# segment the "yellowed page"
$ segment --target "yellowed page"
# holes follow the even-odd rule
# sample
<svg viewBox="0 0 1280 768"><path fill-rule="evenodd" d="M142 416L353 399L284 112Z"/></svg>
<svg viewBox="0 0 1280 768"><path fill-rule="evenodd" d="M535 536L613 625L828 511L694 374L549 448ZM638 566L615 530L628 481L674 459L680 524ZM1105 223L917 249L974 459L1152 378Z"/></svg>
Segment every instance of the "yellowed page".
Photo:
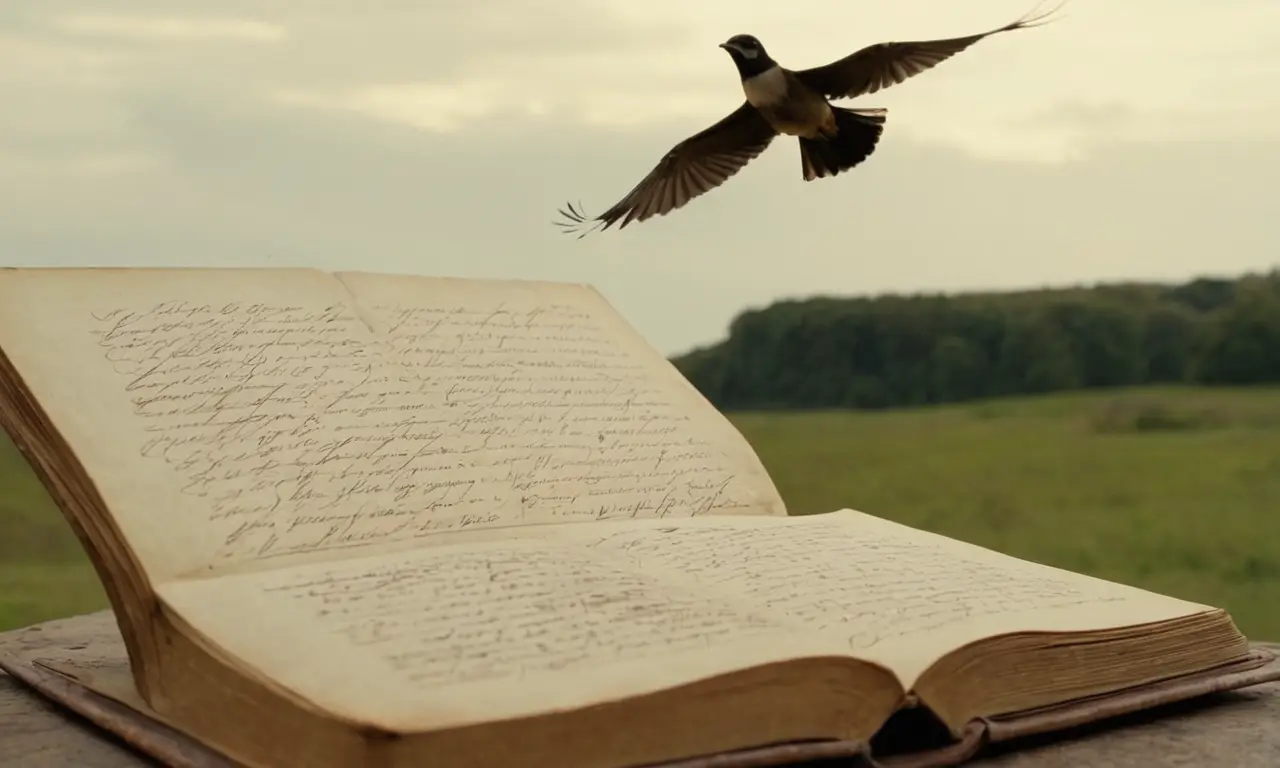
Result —
<svg viewBox="0 0 1280 768"><path fill-rule="evenodd" d="M1025 631L1073 631L1125 626L1195 614L1212 608L1030 562L850 510L819 515L751 520L701 518L687 521L645 521L619 528L557 531L558 537L609 553L621 563L676 572L695 583L701 591L797 621L813 631L836 638L850 654L893 668L907 689L939 657L967 643L1001 633Z"/></svg>
<svg viewBox="0 0 1280 768"><path fill-rule="evenodd" d="M521 524L628 518L677 517L707 514L786 515L785 507L764 467L742 435L717 411L590 286L527 281L478 281L338 272L375 330L387 335L395 356L408 368L407 386L452 416L444 431L466 437L460 465L481 454L487 466L469 477L499 490L492 506L508 508Z"/></svg>
<svg viewBox="0 0 1280 768"><path fill-rule="evenodd" d="M0 345L97 487L129 545L155 581L185 570L252 560L305 545L322 546L328 525L306 518L332 512L333 484L321 480L322 469L343 465L332 423L350 421L344 401L376 372L379 349L373 335L349 303L345 288L330 275L309 270L0 269Z"/></svg>
<svg viewBox="0 0 1280 768"><path fill-rule="evenodd" d="M970 641L1008 632L1092 630L1168 619L1210 610L1202 606L1020 560L844 509L830 514L795 518L710 516L541 526L510 540L445 545L164 584L158 593L186 620L257 673L340 715L398 729L441 727L615 700L761 664L815 656L853 656L893 670L906 688L939 657Z"/></svg>
<svg viewBox="0 0 1280 768"><path fill-rule="evenodd" d="M329 274L305 270L139 269L0 270L0 345L85 467L152 581L220 569L264 567L287 559L327 557L384 546L414 546L441 532L503 529L550 519L567 509L569 519L700 514L723 511L782 513L781 502L740 436L735 442L712 407L698 408L685 385L662 368L654 375L632 368L614 373L619 390L559 389L511 408L469 406L461 393L503 370L503 387L528 390L544 381L543 371L573 371L580 358L558 346L522 347L514 368L510 351L473 343L448 369L431 368L427 354L411 355L400 336L393 347L367 324L342 283ZM589 288L532 287L522 306L598 326L591 342L604 358L622 353L643 367L658 365ZM415 291L452 291L449 308L492 313L514 297L508 283L415 282ZM561 434L564 424L592 427L593 434ZM454 376L444 392L435 386L437 374ZM545 326L530 321L527 335L533 339Z"/></svg>
<svg viewBox="0 0 1280 768"><path fill-rule="evenodd" d="M615 554L545 539L434 547L161 585L158 595L183 618L249 667L249 673L268 678L337 715L399 731L454 726L592 704L654 691L741 668L806 655L840 653L842 643L800 633L795 622L701 594L654 568L637 569Z"/></svg>

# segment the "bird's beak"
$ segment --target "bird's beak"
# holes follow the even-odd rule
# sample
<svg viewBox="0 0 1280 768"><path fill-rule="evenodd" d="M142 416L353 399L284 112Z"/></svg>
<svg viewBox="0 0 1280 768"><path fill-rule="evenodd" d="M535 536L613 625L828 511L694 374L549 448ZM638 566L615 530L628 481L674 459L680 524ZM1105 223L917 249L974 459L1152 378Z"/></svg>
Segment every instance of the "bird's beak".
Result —
<svg viewBox="0 0 1280 768"><path fill-rule="evenodd" d="M718 47L721 47L722 49L729 50L731 46L728 42L723 42L719 44L718 43Z"/></svg>

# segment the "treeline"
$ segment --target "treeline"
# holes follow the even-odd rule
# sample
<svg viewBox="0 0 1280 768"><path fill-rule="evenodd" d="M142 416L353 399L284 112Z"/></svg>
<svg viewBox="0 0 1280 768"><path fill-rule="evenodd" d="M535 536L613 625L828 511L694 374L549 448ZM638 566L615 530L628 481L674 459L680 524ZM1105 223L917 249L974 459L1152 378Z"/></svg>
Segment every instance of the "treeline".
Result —
<svg viewBox="0 0 1280 768"><path fill-rule="evenodd" d="M1129 283L1005 293L824 298L780 302L763 309L746 311L733 321L726 341L674 358L672 363L720 409L815 408L883 408L1098 387L1178 383L1238 385L1280 382L1280 270L1234 279L1198 279L1175 285Z"/></svg>

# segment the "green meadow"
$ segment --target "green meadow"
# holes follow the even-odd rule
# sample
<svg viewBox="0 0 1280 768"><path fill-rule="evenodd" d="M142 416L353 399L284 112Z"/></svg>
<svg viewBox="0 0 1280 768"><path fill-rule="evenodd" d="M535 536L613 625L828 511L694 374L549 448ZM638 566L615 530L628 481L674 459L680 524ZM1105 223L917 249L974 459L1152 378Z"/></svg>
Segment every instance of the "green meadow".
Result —
<svg viewBox="0 0 1280 768"><path fill-rule="evenodd" d="M1026 558L1227 608L1247 635L1280 641L1280 389L1239 390L1174 388L1065 394L896 411L740 413L729 416L761 455L793 515L850 507ZM12 444L0 439L0 630L107 606L104 594L70 529Z"/></svg>

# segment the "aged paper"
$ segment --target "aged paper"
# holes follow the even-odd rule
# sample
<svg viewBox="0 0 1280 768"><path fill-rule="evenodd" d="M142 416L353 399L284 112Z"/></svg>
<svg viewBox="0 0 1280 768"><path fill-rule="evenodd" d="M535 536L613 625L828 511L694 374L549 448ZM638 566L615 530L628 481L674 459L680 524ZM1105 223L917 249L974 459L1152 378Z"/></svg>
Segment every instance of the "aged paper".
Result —
<svg viewBox="0 0 1280 768"><path fill-rule="evenodd" d="M786 618L839 640L850 654L894 668L907 688L936 658L967 643L1003 632L1099 629L1180 617L1210 608L1022 560L853 511L843 510L822 515L753 521L703 519L662 524L638 523L609 530L563 530L559 535L593 548L612 552L639 567L677 572L709 593Z"/></svg>
<svg viewBox="0 0 1280 768"><path fill-rule="evenodd" d="M274 547L319 543L325 533L299 519L302 502L316 492L311 472L321 464L305 455L342 459L341 434L317 430L317 420L348 391L376 371L376 339L347 303L346 291L329 275L305 270L20 270L0 272L0 344L103 498L126 541L154 580L181 572L270 554Z"/></svg>
<svg viewBox="0 0 1280 768"><path fill-rule="evenodd" d="M159 594L186 619L244 661L328 709L402 728L440 726L583 705L648 692L752 666L815 657L849 656L890 668L908 688L932 662L968 642L1006 632L1091 630L1183 617L1206 607L1037 565L846 510L802 518L704 516L545 526L529 539L438 546L165 584Z"/></svg>
<svg viewBox="0 0 1280 768"><path fill-rule="evenodd" d="M537 285L513 291L507 282L414 282L398 305L355 306L345 285L329 274L304 270L53 270L8 272L0 280L0 342L97 484L129 542L154 578L388 545L408 546L439 533L501 529L537 523L731 513L782 514L781 501L744 440L587 288ZM442 292L434 301L409 298Z"/></svg>
<svg viewBox="0 0 1280 768"><path fill-rule="evenodd" d="M486 483L511 489L504 502L517 506L524 523L729 514L786 514L770 478L744 438L589 286L518 281L471 281L340 272L373 328L388 338L393 356L407 367L406 385L418 402L433 402L450 418L448 433L465 437L467 450L483 454L486 468L476 474Z"/></svg>
<svg viewBox="0 0 1280 768"><path fill-rule="evenodd" d="M398 728L440 727L579 706L652 691L753 665L839 651L839 643L798 632L795 622L705 595L657 572L617 564L614 553L548 541L511 541L455 546L442 546L162 585L158 594L187 620L247 664L332 711Z"/></svg>

